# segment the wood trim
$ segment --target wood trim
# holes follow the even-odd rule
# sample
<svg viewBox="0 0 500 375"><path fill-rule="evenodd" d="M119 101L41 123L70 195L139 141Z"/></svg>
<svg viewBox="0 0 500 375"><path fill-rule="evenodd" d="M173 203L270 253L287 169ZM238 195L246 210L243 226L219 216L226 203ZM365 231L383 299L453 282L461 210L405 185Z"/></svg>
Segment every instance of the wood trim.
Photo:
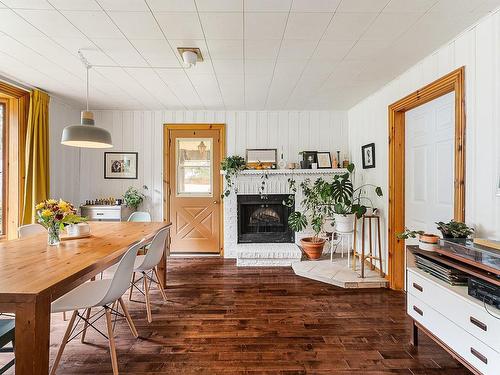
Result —
<svg viewBox="0 0 500 375"><path fill-rule="evenodd" d="M464 221L465 217L465 88L465 67L461 67L390 105L388 109L389 115L389 187L388 253L388 273L390 288L400 290L404 288L405 261L404 240L396 239L396 233L403 231L405 226L405 183L404 179L405 173L405 112L451 92L455 92L455 163L454 200L454 219L458 221Z"/></svg>
<svg viewBox="0 0 500 375"><path fill-rule="evenodd" d="M163 197L163 221L169 221L170 215L170 208L168 203L170 198L170 187L169 148L170 130L219 130L219 140L220 138L219 148L221 160L226 156L226 147L225 124L198 124L164 124L163 141L163 151L164 156L163 161ZM220 224L219 228L220 242L220 255L224 256L224 208L223 199L220 199ZM222 190L224 185L223 176L220 174L220 185Z"/></svg>

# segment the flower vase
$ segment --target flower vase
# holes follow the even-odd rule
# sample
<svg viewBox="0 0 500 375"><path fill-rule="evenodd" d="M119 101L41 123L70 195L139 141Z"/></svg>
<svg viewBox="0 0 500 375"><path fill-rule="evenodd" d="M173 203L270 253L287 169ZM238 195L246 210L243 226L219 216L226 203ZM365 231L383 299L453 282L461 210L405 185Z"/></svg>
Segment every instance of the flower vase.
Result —
<svg viewBox="0 0 500 375"><path fill-rule="evenodd" d="M58 223L57 225L49 226L48 229L48 245L51 246L55 246L59 245L60 241L60 228Z"/></svg>

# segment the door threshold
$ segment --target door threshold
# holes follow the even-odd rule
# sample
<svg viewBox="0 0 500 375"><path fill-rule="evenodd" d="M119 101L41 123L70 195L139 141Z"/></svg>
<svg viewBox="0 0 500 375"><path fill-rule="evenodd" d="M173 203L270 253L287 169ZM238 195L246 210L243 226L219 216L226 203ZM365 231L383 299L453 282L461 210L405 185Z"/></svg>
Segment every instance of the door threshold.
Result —
<svg viewBox="0 0 500 375"><path fill-rule="evenodd" d="M219 257L222 256L218 253L205 253L199 252L201 253L187 252L173 252L169 254L172 257Z"/></svg>

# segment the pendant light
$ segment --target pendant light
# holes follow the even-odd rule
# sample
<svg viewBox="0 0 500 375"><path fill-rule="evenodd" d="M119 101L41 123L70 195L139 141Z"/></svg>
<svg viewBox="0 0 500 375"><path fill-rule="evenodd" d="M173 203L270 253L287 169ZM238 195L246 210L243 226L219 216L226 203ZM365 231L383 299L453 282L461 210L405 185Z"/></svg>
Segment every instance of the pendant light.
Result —
<svg viewBox="0 0 500 375"><path fill-rule="evenodd" d="M63 130L61 140L61 144L69 146L85 148L109 148L113 147L112 143L111 134L105 129L95 126L93 112L89 111L89 72L91 66L79 50L80 57L86 68L86 110L81 112L81 121L79 125L72 125L66 126Z"/></svg>

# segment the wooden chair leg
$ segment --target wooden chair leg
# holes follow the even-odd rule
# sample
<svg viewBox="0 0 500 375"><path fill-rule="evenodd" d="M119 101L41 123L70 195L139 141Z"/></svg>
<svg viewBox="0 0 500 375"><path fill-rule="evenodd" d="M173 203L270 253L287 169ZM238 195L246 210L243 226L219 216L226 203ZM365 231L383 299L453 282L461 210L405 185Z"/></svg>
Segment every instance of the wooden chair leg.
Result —
<svg viewBox="0 0 500 375"><path fill-rule="evenodd" d="M158 272L156 268L153 268L153 270L155 274L155 276L158 282L158 286L161 293L162 297L165 302L167 301L167 298L164 290L164 286L162 285L159 277Z"/></svg>
<svg viewBox="0 0 500 375"><path fill-rule="evenodd" d="M132 295L134 286L133 285L135 281L135 278L136 274L137 273L133 272L131 284L130 288L129 297L129 301L133 300L132 299Z"/></svg>
<svg viewBox="0 0 500 375"><path fill-rule="evenodd" d="M135 338L138 338L138 333L134 324L132 320L128 310L121 297L118 301L120 305L121 306L130 329L132 333Z"/></svg>
<svg viewBox="0 0 500 375"><path fill-rule="evenodd" d="M66 319L66 312L64 312L63 311L62 316L63 321L66 321L67 317Z"/></svg>
<svg viewBox="0 0 500 375"><path fill-rule="evenodd" d="M145 298L146 302L147 318L148 322L151 323L152 321L151 307L150 304L149 288L147 280L147 276L143 271L143 279Z"/></svg>
<svg viewBox="0 0 500 375"><path fill-rule="evenodd" d="M110 354L112 363L113 373L114 375L118 375L118 365L116 353L116 349L115 342L113 334L113 329L111 312L109 308L107 307L106 306L105 311L107 328L109 341Z"/></svg>
<svg viewBox="0 0 500 375"><path fill-rule="evenodd" d="M58 351L50 373L50 375L54 375L55 374L61 358L65 347L70 336L75 320L77 316L77 311L74 311L70 319L67 329L65 333Z"/></svg>
<svg viewBox="0 0 500 375"><path fill-rule="evenodd" d="M89 325L87 321L89 320L91 312L91 308L87 308L85 312L84 311L85 315L84 325L81 338L81 343L84 343L88 326Z"/></svg>

